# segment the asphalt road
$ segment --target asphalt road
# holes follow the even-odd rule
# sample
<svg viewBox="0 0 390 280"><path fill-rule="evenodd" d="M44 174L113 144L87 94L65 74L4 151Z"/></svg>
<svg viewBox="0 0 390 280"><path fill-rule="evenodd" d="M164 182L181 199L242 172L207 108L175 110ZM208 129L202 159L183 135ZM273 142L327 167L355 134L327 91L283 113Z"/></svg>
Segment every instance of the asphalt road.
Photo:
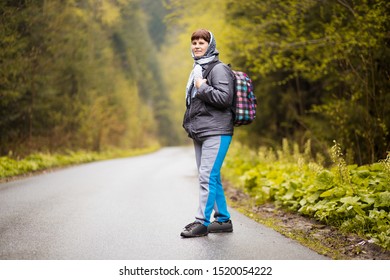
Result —
<svg viewBox="0 0 390 280"><path fill-rule="evenodd" d="M191 147L175 147L163 149L155 153L136 157L98 162L72 167L11 182L0 184L0 259L89 260L127 259L132 260L199 260L203 259L232 260L288 260L324 259L326 258L231 209L234 233L210 234L206 237L187 239L179 237L183 227L194 220L198 199L198 191L194 155Z"/></svg>

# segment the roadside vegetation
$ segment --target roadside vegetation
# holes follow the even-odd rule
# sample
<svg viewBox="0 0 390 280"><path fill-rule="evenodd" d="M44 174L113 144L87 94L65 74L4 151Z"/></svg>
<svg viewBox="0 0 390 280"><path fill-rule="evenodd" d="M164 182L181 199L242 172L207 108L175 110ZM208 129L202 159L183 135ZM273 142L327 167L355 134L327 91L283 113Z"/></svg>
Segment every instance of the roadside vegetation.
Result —
<svg viewBox="0 0 390 280"><path fill-rule="evenodd" d="M297 145L290 145L285 139L281 149L275 150L267 148L251 149L239 143L234 143L227 157L223 171L224 178L237 188L248 194L255 199L255 204L260 205L272 202L276 207L284 210L298 213L304 216L311 217L327 225L334 226L347 233L354 233L379 245L388 250L390 249L390 154L384 159L369 165L346 165L339 145L336 141L329 151L330 163L322 156L312 157L310 141L306 144L305 150L300 151Z"/></svg>
<svg viewBox="0 0 390 280"><path fill-rule="evenodd" d="M0 157L0 182L16 176L20 176L33 173L34 172L41 171L54 168L58 168L73 165L102 160L124 157L128 157L140 155L155 151L159 148L158 144L147 148L132 149L126 150L110 149L103 152L79 151L72 151L70 150L66 153L57 153L53 154L46 152L34 153L24 158L20 159L9 157Z"/></svg>

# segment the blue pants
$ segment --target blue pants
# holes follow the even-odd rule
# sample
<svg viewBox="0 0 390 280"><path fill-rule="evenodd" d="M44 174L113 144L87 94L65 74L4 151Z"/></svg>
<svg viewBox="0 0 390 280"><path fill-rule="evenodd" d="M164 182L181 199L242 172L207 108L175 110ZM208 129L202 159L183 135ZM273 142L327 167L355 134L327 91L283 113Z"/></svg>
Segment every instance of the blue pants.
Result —
<svg viewBox="0 0 390 280"><path fill-rule="evenodd" d="M232 139L232 136L227 135L206 137L200 141L194 140L195 153L199 177L200 188L199 197L199 208L196 216L196 220L207 226L210 224L210 219L213 209L215 219L220 222L225 222L230 219L230 215L228 211L225 197L223 187L222 187L220 170Z"/></svg>

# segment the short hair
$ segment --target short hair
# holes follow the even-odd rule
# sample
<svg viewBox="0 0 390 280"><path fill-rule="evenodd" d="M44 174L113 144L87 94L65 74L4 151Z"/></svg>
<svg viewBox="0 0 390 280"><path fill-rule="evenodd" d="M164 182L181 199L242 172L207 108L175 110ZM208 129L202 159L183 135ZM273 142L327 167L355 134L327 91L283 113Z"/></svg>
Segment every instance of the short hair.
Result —
<svg viewBox="0 0 390 280"><path fill-rule="evenodd" d="M209 31L205 29L199 29L192 33L191 39L191 43L193 40L197 40L202 39L210 43L211 39L211 36Z"/></svg>

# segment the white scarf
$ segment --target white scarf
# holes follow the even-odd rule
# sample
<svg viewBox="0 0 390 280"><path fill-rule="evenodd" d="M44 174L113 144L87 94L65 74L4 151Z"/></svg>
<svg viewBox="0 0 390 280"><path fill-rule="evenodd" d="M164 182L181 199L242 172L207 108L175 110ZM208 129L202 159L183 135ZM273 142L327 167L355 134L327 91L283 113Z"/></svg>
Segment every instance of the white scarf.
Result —
<svg viewBox="0 0 390 280"><path fill-rule="evenodd" d="M216 56L212 56L207 58L200 59L195 62L193 66L193 68L189 76L189 78L187 82L186 91L186 100L187 100L189 94L192 89L192 94L191 98L193 98L195 95L197 91L195 86L195 82L198 78L203 79L202 70L202 65L204 65L214 60Z"/></svg>

